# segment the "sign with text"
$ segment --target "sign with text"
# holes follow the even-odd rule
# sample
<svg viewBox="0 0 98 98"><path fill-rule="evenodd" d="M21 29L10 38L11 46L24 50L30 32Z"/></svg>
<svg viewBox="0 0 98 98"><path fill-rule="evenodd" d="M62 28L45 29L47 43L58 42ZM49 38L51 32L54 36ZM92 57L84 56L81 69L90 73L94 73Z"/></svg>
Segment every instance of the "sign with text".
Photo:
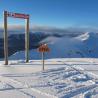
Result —
<svg viewBox="0 0 98 98"><path fill-rule="evenodd" d="M44 70L44 56L45 52L49 52L50 50L47 44L42 44L38 49L38 51L42 53L42 63L43 65L42 70Z"/></svg>
<svg viewBox="0 0 98 98"><path fill-rule="evenodd" d="M8 43L9 45L8 40L8 31L7 26L8 22L7 19L8 17L17 18L25 19L25 58L26 62L29 62L29 15L28 14L14 13L6 11L3 12L4 18L4 55L5 61L5 65L8 65Z"/></svg>
<svg viewBox="0 0 98 98"><path fill-rule="evenodd" d="M24 14L18 13L7 12L7 16L9 17L18 18L28 19L29 17L29 15L28 14Z"/></svg>
<svg viewBox="0 0 98 98"><path fill-rule="evenodd" d="M49 52L50 51L49 47L45 44L41 45L38 49L39 52Z"/></svg>

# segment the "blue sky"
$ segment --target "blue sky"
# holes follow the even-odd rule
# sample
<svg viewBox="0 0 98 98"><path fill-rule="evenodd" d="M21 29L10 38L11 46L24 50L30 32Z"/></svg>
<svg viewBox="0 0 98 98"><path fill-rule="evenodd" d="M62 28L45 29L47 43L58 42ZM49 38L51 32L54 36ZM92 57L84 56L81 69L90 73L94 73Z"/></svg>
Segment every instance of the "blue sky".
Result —
<svg viewBox="0 0 98 98"><path fill-rule="evenodd" d="M73 27L94 27L94 28L98 27L98 0L0 0L0 24L4 23L3 22L3 11L6 10L11 12L15 12L22 13L30 14L30 23L31 25L44 26L56 27L60 28ZM9 24L16 24L23 25L24 21L24 20L9 18L8 20Z"/></svg>

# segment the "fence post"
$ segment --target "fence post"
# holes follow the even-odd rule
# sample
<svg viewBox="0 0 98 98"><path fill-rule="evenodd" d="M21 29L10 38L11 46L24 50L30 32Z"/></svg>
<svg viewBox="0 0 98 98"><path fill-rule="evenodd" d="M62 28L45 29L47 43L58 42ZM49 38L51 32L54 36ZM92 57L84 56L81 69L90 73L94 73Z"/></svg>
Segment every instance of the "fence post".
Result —
<svg viewBox="0 0 98 98"><path fill-rule="evenodd" d="M29 62L29 18L26 19L25 34L25 56L26 62Z"/></svg>
<svg viewBox="0 0 98 98"><path fill-rule="evenodd" d="M8 40L7 27L7 11L4 11L4 55L5 61L5 65L8 65Z"/></svg>

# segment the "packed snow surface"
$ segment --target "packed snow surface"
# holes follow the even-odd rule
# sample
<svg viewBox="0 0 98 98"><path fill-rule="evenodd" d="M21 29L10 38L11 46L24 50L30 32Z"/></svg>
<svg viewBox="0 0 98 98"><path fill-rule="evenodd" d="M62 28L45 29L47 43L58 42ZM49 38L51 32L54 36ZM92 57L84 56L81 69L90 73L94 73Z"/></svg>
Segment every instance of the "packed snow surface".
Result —
<svg viewBox="0 0 98 98"><path fill-rule="evenodd" d="M90 66L97 66L96 69L98 68L98 63L97 59L64 59L61 58L57 59L52 59L46 60L45 65L46 63L44 72L43 70L42 72L42 65L40 60L32 60L28 62L30 63L26 63L22 60L16 61L10 61L8 66L3 65L4 61L0 61L0 97L3 98L98 98L98 74L93 73L91 70L89 71L83 69L83 67L81 67L81 64L86 66L85 68L89 69Z"/></svg>

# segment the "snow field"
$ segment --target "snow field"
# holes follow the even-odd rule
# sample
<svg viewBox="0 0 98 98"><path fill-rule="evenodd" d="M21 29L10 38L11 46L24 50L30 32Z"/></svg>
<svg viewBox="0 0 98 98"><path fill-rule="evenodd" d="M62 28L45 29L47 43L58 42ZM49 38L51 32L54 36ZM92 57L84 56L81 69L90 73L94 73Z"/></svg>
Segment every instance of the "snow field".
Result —
<svg viewBox="0 0 98 98"><path fill-rule="evenodd" d="M31 61L28 63L23 63L25 62L21 60L17 61L10 61L8 67L4 67L3 63L1 60L0 73L0 97L5 98L28 98L90 98L97 98L98 96L98 77L91 74L90 75L91 71L86 71L81 68L80 65L78 67L78 64L87 64L89 69L89 65L97 63L97 59L91 59L89 62L89 59L63 59L58 58L60 59L52 59L46 60L45 64L45 71L42 71L42 67L41 62L40 60L35 60Z"/></svg>

